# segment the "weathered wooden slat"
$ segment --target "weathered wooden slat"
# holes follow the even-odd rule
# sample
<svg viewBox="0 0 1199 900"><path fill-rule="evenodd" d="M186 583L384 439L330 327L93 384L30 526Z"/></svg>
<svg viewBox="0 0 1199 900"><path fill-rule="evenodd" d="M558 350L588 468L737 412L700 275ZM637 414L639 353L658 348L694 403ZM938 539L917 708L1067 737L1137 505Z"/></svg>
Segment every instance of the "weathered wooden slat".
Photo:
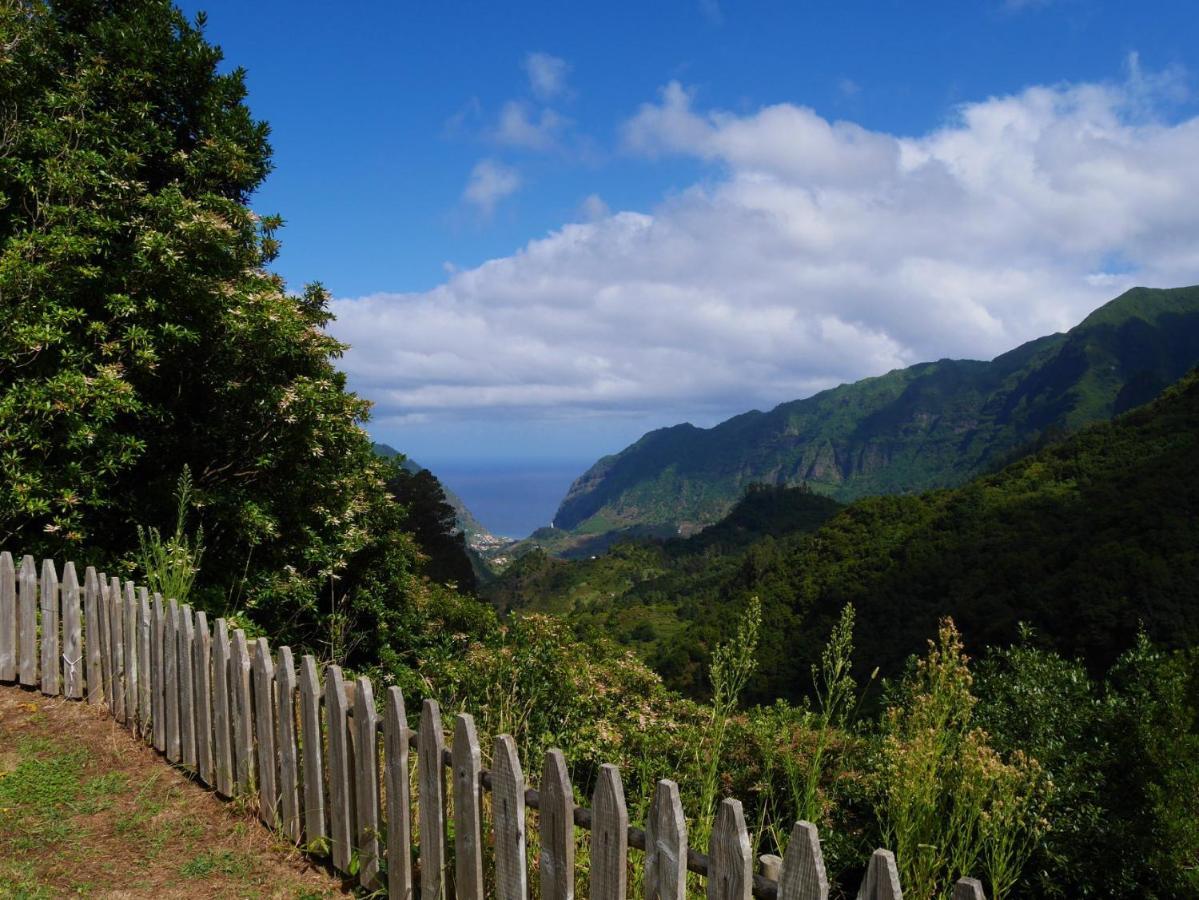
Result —
<svg viewBox="0 0 1199 900"><path fill-rule="evenodd" d="M356 681L353 727L356 733L354 776L355 781L357 826L357 844L359 856L359 885L365 889L375 890L380 888L379 815L378 758L377 735L379 719L373 698L373 690L369 678L359 677Z"/></svg>
<svg viewBox="0 0 1199 900"><path fill-rule="evenodd" d="M409 778L409 731L402 691L395 685L388 689L384 715L384 756L387 809L387 856L388 896L400 900L410 900L413 896L413 871L411 853L411 788Z"/></svg>
<svg viewBox="0 0 1199 900"><path fill-rule="evenodd" d="M303 839L298 787L299 783L295 703L297 682L292 652L289 647L281 647L278 652L278 661L276 669L276 690L277 742L279 774L279 792L281 823L284 832L293 843L299 844Z"/></svg>
<svg viewBox="0 0 1199 900"><path fill-rule="evenodd" d="M468 714L456 715L452 753L454 805L455 865L455 895L458 900L483 900L483 887L481 831L482 824L481 805L481 753L473 717Z"/></svg>
<svg viewBox="0 0 1199 900"><path fill-rule="evenodd" d="M215 624L215 633L212 657L214 751L215 784L219 793L229 798L233 795L235 786L232 741L232 717L230 688L231 670L231 650L226 619L218 618Z"/></svg>
<svg viewBox="0 0 1199 900"><path fill-rule="evenodd" d="M676 782L664 779L657 782L652 803L647 820L645 868L645 897L649 900L683 900L686 896L686 885L688 841L686 823Z"/></svg>
<svg viewBox="0 0 1199 900"><path fill-rule="evenodd" d="M724 799L720 804L713 825L709 848L709 868L707 876L707 897L711 900L750 900L752 895L753 877L752 850L740 801L733 799Z"/></svg>
<svg viewBox="0 0 1199 900"><path fill-rule="evenodd" d="M800 821L795 824L786 849L779 878L778 900L828 900L829 887L816 826L806 821Z"/></svg>
<svg viewBox="0 0 1199 900"><path fill-rule="evenodd" d="M628 816L621 779L617 767L609 764L602 764L592 801L590 900L623 900L627 895L627 844Z"/></svg>
<svg viewBox="0 0 1199 900"><path fill-rule="evenodd" d="M165 752L168 760L178 763L181 759L182 746L180 731L180 699L178 664L179 606L174 598L167 601L163 634L164 697L165 719Z"/></svg>
<svg viewBox="0 0 1199 900"><path fill-rule="evenodd" d="M527 900L528 892L526 837L525 783L515 742L510 735L500 735L495 742L492 772L492 817L496 874L496 896L501 900Z"/></svg>
<svg viewBox="0 0 1199 900"><path fill-rule="evenodd" d="M167 746L165 674L165 653L166 615L161 594L156 592L153 596L151 638L151 708L152 744L157 751L164 752Z"/></svg>
<svg viewBox="0 0 1199 900"><path fill-rule="evenodd" d="M0 554L0 681L13 682L17 677L17 649L18 645L17 616L16 573L11 552L5 551Z"/></svg>
<svg viewBox="0 0 1199 900"><path fill-rule="evenodd" d="M326 824L326 812L320 711L321 683L315 659L311 654L302 657L300 679L300 700L304 795L304 825L306 846L315 849L324 845L328 838L328 830Z"/></svg>
<svg viewBox="0 0 1199 900"><path fill-rule="evenodd" d="M540 788L539 809L539 836L541 847L539 858L540 885L542 900L573 900L575 892L575 855L573 791L564 755L561 750L554 748L546 752Z"/></svg>
<svg viewBox="0 0 1199 900"><path fill-rule="evenodd" d="M111 644L111 610L108 597L109 587L107 576L103 573L98 573L97 614L103 688L103 698L108 707L110 716L115 708L113 678L113 667L114 659Z"/></svg>
<svg viewBox="0 0 1199 900"><path fill-rule="evenodd" d="M275 736L274 698L275 694L274 665L268 642L265 638L260 638L255 642L253 662L253 688L255 711L255 730L257 742L257 756L260 818L270 828L278 827L277 759Z"/></svg>
<svg viewBox="0 0 1199 900"><path fill-rule="evenodd" d="M110 647L113 660L113 706L114 716L119 723L125 724L127 713L125 701L126 668L124 636L124 607L119 578L113 576L109 583L108 600L110 635Z"/></svg>
<svg viewBox="0 0 1199 900"><path fill-rule="evenodd" d="M99 705L105 697L104 687L102 623L100 582L95 567L89 566L85 571L84 587L85 651L87 662L86 679L87 677L86 691L88 704Z"/></svg>
<svg viewBox="0 0 1199 900"><path fill-rule="evenodd" d="M43 560L39 594L41 627L40 637L41 643L41 690L44 695L57 696L61 693L60 608L59 582L54 562L48 559Z"/></svg>
<svg viewBox="0 0 1199 900"><path fill-rule="evenodd" d="M348 872L352 855L352 841L353 821L350 799L351 786L349 774L350 765L347 726L348 705L343 675L340 667L332 665L326 668L325 679L329 777L330 847L334 866L344 872Z"/></svg>
<svg viewBox="0 0 1199 900"><path fill-rule="evenodd" d="M217 786L214 770L214 740L211 667L212 639L205 612L197 610L194 614L195 624L195 635L193 645L193 686L195 702L195 729L197 764L197 771L202 782L210 786Z"/></svg>
<svg viewBox="0 0 1199 900"><path fill-rule="evenodd" d="M423 703L418 739L418 766L421 893L422 900L444 900L446 892L445 873L446 857L445 834L445 776L443 762L444 741L439 704L435 700L427 699Z"/></svg>
<svg viewBox="0 0 1199 900"><path fill-rule="evenodd" d="M63 580L61 587L63 640L64 695L71 699L79 699L83 697L85 669L82 634L82 616L80 587L74 562L67 562L64 567Z"/></svg>
<svg viewBox="0 0 1199 900"><path fill-rule="evenodd" d="M126 580L122 597L122 618L123 654L125 662L125 704L127 723L132 731L139 727L137 717L139 690L138 682L140 675L137 656L138 646L137 605L134 584Z"/></svg>
<svg viewBox="0 0 1199 900"><path fill-rule="evenodd" d="M952 900L986 900L986 896L981 882L977 879L973 878L963 877L956 882L953 891Z"/></svg>
<svg viewBox="0 0 1199 900"><path fill-rule="evenodd" d="M244 630L238 629L233 632L231 661L229 671L235 780L237 794L251 795L255 789L254 769L253 722L251 680L251 657Z"/></svg>
<svg viewBox="0 0 1199 900"><path fill-rule="evenodd" d="M194 647L195 632L193 611L189 605L185 604L180 607L177 632L178 650L179 657L177 665L179 677L179 694L181 761L183 765L195 769L197 761L195 735Z"/></svg>
<svg viewBox="0 0 1199 900"><path fill-rule="evenodd" d="M18 632L19 680L21 685L29 687L37 686L38 680L37 620L37 578L35 564L32 556L26 555L23 559L19 574L18 591Z"/></svg>
<svg viewBox="0 0 1199 900"><path fill-rule="evenodd" d="M150 739L152 724L152 708L151 700L154 671L151 646L152 640L153 622L148 593L144 586L138 590L137 611L138 701L138 714L139 730L143 739Z"/></svg>
<svg viewBox="0 0 1199 900"><path fill-rule="evenodd" d="M902 892L895 858L892 852L884 849L877 849L873 853L868 865L863 881L857 894L857 900L902 900Z"/></svg>

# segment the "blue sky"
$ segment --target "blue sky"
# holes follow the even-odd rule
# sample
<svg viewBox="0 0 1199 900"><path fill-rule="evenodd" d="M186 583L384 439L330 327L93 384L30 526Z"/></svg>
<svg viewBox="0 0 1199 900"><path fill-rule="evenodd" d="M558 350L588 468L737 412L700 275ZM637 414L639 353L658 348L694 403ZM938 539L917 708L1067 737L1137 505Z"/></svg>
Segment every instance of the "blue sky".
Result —
<svg viewBox="0 0 1199 900"><path fill-rule="evenodd" d="M336 297L334 333L354 345L344 362L354 386L377 404L372 433L426 463L533 459L588 460L618 449L648 429L688 419L702 425L926 358L993 355L1021 341L1071 324L1128 285L1199 282L1199 214L1194 211L1199 135L1194 77L1199 26L1194 3L1063 0L971 2L691 3L183 3L186 12L208 11L207 33L248 76L251 108L272 125L276 169L253 204L287 220L278 268L293 286L320 279Z"/></svg>

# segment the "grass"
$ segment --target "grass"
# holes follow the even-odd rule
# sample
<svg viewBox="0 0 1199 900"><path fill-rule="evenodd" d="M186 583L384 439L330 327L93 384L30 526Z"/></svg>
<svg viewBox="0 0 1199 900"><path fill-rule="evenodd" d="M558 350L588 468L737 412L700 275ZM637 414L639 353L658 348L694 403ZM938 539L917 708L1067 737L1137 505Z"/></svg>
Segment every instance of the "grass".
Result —
<svg viewBox="0 0 1199 900"><path fill-rule="evenodd" d="M94 895L106 891L126 896L342 897L338 880L314 869L238 810L190 782L126 732L85 705L36 695L16 688L0 687L0 900Z"/></svg>

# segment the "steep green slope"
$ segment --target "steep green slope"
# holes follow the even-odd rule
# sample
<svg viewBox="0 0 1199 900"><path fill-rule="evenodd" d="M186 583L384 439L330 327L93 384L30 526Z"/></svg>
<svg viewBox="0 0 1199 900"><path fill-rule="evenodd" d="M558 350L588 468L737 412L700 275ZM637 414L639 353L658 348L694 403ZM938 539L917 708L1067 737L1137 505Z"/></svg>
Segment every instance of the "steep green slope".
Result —
<svg viewBox="0 0 1199 900"><path fill-rule="evenodd" d="M1199 362L1199 286L1166 290L1136 288L1105 305L1069 332L1040 338L987 362L951 359L921 364L780 405L769 412L748 412L707 430L684 424L649 433L621 453L601 459L574 483L555 516L555 526L580 534L595 534L632 526L670 527L686 533L721 518L750 482L805 483L842 501L874 494L910 492L962 483L1048 434L1072 431L1143 403Z"/></svg>
<svg viewBox="0 0 1199 900"><path fill-rule="evenodd" d="M1107 423L1093 425L1004 469L961 486L918 495L867 497L842 510L817 530L786 533L778 527L743 550L717 550L673 559L660 548L625 548L619 561L592 560L586 577L609 590L602 603L566 603L559 589L580 580L568 574L573 563L554 561L553 579L529 580L511 605L566 609L578 628L603 630L637 647L676 687L702 692L702 664L712 644L730 634L750 596L761 598L765 623L753 693L758 699L804 694L809 687L809 670L843 604L854 603L858 613L858 659L865 673L877 666L886 674L897 672L909 653L920 651L940 616L954 615L972 649L1012 639L1020 622L1032 624L1046 643L1099 669L1111 663L1143 626L1154 640L1171 647L1191 647L1199 637L1199 374L1194 371L1156 400ZM641 576L620 589L610 572L638 555L651 554Z"/></svg>

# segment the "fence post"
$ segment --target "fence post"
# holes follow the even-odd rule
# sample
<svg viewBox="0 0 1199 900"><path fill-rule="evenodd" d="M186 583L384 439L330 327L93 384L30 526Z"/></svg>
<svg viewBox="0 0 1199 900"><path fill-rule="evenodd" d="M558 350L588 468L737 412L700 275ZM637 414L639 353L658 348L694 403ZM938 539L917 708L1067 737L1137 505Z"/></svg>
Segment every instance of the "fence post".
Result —
<svg viewBox="0 0 1199 900"><path fill-rule="evenodd" d="M279 648L276 675L277 742L279 758L279 780L282 826L289 839L297 845L302 841L302 832L298 791L298 774L295 705L296 677L292 653L288 646Z"/></svg>
<svg viewBox="0 0 1199 900"><path fill-rule="evenodd" d="M195 770L197 764L195 722L194 660L194 639L195 635L193 609L185 603L180 608L178 634L178 663L180 698L180 726L182 764Z"/></svg>
<svg viewBox="0 0 1199 900"><path fill-rule="evenodd" d="M32 556L27 555L23 558L19 576L18 617L20 672L19 677L21 686L32 687L37 686L38 678L37 634L37 585L35 564Z"/></svg>
<svg viewBox="0 0 1199 900"><path fill-rule="evenodd" d="M986 900L986 896L981 882L977 879L973 878L963 877L958 880L954 887L952 900Z"/></svg>
<svg viewBox="0 0 1199 900"><path fill-rule="evenodd" d="M410 900L413 894L411 847L411 824L410 820L411 790L409 779L409 731L402 692L398 685L388 688L384 717L385 769L387 808L387 864L389 897L401 900Z"/></svg>
<svg viewBox="0 0 1199 900"><path fill-rule="evenodd" d="M166 757L172 762L178 763L181 759L182 748L180 730L180 699L178 666L179 658L178 650L179 610L176 599L172 598L167 601L163 640L164 688Z"/></svg>
<svg viewBox="0 0 1199 900"><path fill-rule="evenodd" d="M445 777L443 763L444 739L439 705L436 700L426 699L423 704L418 739L418 761L420 845L421 900L445 900Z"/></svg>
<svg viewBox="0 0 1199 900"><path fill-rule="evenodd" d="M211 652L212 640L205 612L197 610L194 614L195 634L193 641L194 666L193 685L195 704L195 718L197 769L202 782L210 786L216 786L216 778L214 774L214 747L211 664Z"/></svg>
<svg viewBox="0 0 1199 900"><path fill-rule="evenodd" d="M266 638L260 638L256 641L253 663L253 685L259 783L260 817L267 826L273 828L277 826L278 819L277 775L276 770L277 760L275 742L274 695L275 691L273 659Z"/></svg>
<svg viewBox="0 0 1199 900"><path fill-rule="evenodd" d="M155 673L151 649L153 625L147 589L143 587L138 591L137 608L138 686L138 718L142 740L150 740L152 724L151 693Z"/></svg>
<svg viewBox="0 0 1199 900"><path fill-rule="evenodd" d="M92 565L85 570L84 589L85 649L87 661L86 680L87 703L94 705L101 703L105 694L104 685L103 662L102 616L100 611L101 595L97 573Z"/></svg>
<svg viewBox="0 0 1199 900"><path fill-rule="evenodd" d="M349 770L350 766L347 727L348 706L342 671L339 666L331 665L326 668L325 679L327 730L329 755L330 821L331 850L334 867L348 873L351 858L353 819L351 812Z"/></svg>
<svg viewBox="0 0 1199 900"><path fill-rule="evenodd" d="M627 894L627 842L628 816L621 779L617 767L610 764L602 764L592 802L592 811L590 893L591 900L624 900Z"/></svg>
<svg viewBox="0 0 1199 900"><path fill-rule="evenodd" d="M459 900L483 900L481 829L481 754L473 717L464 713L456 716L452 757L454 780L455 872L455 897Z"/></svg>
<svg viewBox="0 0 1199 900"><path fill-rule="evenodd" d="M528 894L526 848L526 826L525 783L515 742L510 735L500 735L495 742L492 771L492 814L495 851L496 879L496 893L499 900L527 900Z"/></svg>
<svg viewBox="0 0 1199 900"><path fill-rule="evenodd" d="M63 582L61 587L62 607L64 676L65 680L64 695L71 699L81 699L83 695L84 669L80 596L80 587L73 562L67 562L64 567Z"/></svg>
<svg viewBox="0 0 1199 900"><path fill-rule="evenodd" d="M657 782L646 826L645 891L646 900L685 900L688 844L686 823L677 785L674 781L664 779Z"/></svg>
<svg viewBox="0 0 1199 900"><path fill-rule="evenodd" d="M304 792L305 838L307 846L315 848L328 838L325 817L325 803L320 711L321 683L313 655L305 655L302 659L300 679L300 691Z"/></svg>
<svg viewBox="0 0 1199 900"><path fill-rule="evenodd" d="M371 681L365 677L359 677L356 682L354 719L356 756L354 768L359 858L359 882L361 887L374 891L381 886L378 877L380 868L379 849L379 803L377 738L378 716L374 702Z"/></svg>
<svg viewBox="0 0 1199 900"><path fill-rule="evenodd" d="M902 900L902 893L895 858L891 851L877 848L872 855L867 867L866 873L857 896L857 900Z"/></svg>
<svg viewBox="0 0 1199 900"><path fill-rule="evenodd" d="M541 894L544 900L573 900L575 891L574 882L575 856L574 821L573 817L574 805L573 792L565 759L561 750L552 747L545 755L540 788L539 835L541 846L539 861Z"/></svg>
<svg viewBox="0 0 1199 900"><path fill-rule="evenodd" d="M125 662L125 690L124 694L127 723L131 731L136 733L138 728L137 716L139 691L138 682L140 675L137 656L138 639L137 610L134 584L130 581L125 581L124 594L118 595L121 599L123 654Z"/></svg>
<svg viewBox="0 0 1199 900"><path fill-rule="evenodd" d="M806 821L799 821L794 825L784 856L779 881L778 900L828 900L829 887L816 826Z"/></svg>
<svg viewBox="0 0 1199 900"><path fill-rule="evenodd" d="M151 708L152 742L155 749L164 753L167 745L165 673L165 662L166 618L161 594L155 592L153 596L151 638Z"/></svg>
<svg viewBox="0 0 1199 900"><path fill-rule="evenodd" d="M49 559L43 559L40 590L41 626L41 690L44 695L56 696L61 692L59 626L59 584L54 562Z"/></svg>
<svg viewBox="0 0 1199 900"><path fill-rule="evenodd" d="M0 681L14 682L17 677L17 619L16 574L11 552L5 551L0 554Z"/></svg>
<svg viewBox="0 0 1199 900"><path fill-rule="evenodd" d="M709 845L709 867L707 879L707 897L711 900L750 900L752 893L753 872L752 851L740 801L733 799L724 799L720 804L715 819Z"/></svg>
<svg viewBox="0 0 1199 900"><path fill-rule="evenodd" d="M227 797L232 797L234 792L234 768L231 730L233 714L230 705L231 653L227 624L225 618L218 618L215 624L215 635L212 659L213 665L213 716L214 738L214 763L217 791Z"/></svg>
<svg viewBox="0 0 1199 900"><path fill-rule="evenodd" d="M125 700L127 676L125 654L124 623L125 619L119 578L112 576L109 583L108 601L110 633L110 646L113 658L113 702L116 720L123 725L126 721L127 712Z"/></svg>
<svg viewBox="0 0 1199 900"><path fill-rule="evenodd" d="M255 784L253 754L253 718L250 681L251 669L250 655L245 634L242 629L236 629L232 636L232 650L229 675L231 699L231 713L233 724L233 752L235 761L236 787L237 793L248 795L253 791Z"/></svg>

